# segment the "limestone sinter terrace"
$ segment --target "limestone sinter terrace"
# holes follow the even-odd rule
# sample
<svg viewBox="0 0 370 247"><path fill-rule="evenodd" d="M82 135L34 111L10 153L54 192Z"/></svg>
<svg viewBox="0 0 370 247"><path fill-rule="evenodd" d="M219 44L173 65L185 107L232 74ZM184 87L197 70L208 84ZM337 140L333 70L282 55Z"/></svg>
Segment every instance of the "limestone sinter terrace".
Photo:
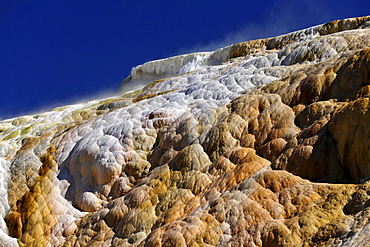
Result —
<svg viewBox="0 0 370 247"><path fill-rule="evenodd" d="M146 63L134 68L131 74L122 84L118 96L57 108L49 112L0 121L0 193L2 198L0 208L0 246L361 246L370 245L370 151L370 16L335 21L276 37L239 43L211 52L192 53Z"/></svg>

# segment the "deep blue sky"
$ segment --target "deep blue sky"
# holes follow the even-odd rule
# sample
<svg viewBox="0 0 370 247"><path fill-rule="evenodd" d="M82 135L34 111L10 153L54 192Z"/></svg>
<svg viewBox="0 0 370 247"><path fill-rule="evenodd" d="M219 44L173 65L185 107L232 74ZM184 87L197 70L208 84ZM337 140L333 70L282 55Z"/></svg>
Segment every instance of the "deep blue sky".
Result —
<svg viewBox="0 0 370 247"><path fill-rule="evenodd" d="M273 36L342 18L370 15L369 1L315 1L311 0L303 1L280 0L270 1L247 1L243 0L213 1L205 0L172 1L79 0L0 0L0 119L52 109L53 107L90 99L102 94L117 91L122 80L129 75L131 68L147 61L194 51L212 50L233 43L258 38Z"/></svg>

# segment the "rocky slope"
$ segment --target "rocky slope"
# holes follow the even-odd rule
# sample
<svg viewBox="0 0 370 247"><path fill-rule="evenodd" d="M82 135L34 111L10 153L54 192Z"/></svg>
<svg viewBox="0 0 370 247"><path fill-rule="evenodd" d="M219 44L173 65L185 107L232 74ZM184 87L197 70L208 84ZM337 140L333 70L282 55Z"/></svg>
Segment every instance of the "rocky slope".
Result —
<svg viewBox="0 0 370 247"><path fill-rule="evenodd" d="M131 74L122 84L119 96L59 108L41 114L0 121L0 192L2 200L0 207L0 246L365 246L370 245L370 151L370 16L332 22L277 37L239 43L211 52L195 53L149 62L134 68Z"/></svg>

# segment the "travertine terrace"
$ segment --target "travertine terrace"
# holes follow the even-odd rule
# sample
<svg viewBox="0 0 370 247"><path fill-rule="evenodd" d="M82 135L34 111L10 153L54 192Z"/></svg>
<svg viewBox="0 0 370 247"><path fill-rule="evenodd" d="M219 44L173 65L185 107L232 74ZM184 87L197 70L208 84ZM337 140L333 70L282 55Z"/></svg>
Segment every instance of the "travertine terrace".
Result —
<svg viewBox="0 0 370 247"><path fill-rule="evenodd" d="M118 96L58 108L48 112L0 121L0 191L2 202L0 209L0 246L370 246L370 110L370 16L335 21L276 37L239 43L211 52L193 53L149 62L134 68L131 74L122 84Z"/></svg>

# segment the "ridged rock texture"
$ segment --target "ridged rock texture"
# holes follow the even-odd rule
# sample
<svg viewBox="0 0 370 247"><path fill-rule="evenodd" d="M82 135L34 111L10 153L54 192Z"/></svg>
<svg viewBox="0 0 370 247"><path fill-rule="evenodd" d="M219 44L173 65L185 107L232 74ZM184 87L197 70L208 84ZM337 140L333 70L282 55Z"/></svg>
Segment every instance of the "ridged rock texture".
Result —
<svg viewBox="0 0 370 247"><path fill-rule="evenodd" d="M370 16L331 22L273 38L242 42L211 52L194 53L149 62L134 68L131 74L122 84L117 96L58 108L48 112L6 120L0 122L0 245L5 246L270 246L370 246L370 82Z"/></svg>

